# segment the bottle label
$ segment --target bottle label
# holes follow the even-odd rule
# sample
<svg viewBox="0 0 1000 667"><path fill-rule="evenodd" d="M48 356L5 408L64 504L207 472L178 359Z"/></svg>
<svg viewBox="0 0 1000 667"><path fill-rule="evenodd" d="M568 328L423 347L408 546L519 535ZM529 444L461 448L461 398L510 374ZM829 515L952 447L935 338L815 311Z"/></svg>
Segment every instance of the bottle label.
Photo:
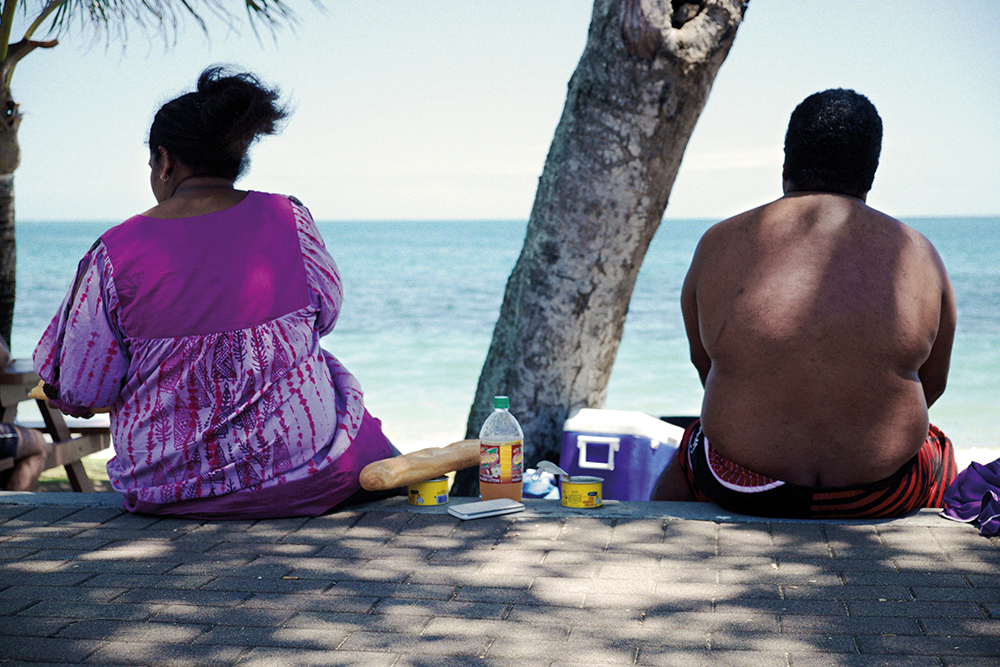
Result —
<svg viewBox="0 0 1000 667"><path fill-rule="evenodd" d="M517 483L522 481L523 461L522 449L523 441L518 440L500 443L481 443L480 450L480 481L487 483Z"/></svg>

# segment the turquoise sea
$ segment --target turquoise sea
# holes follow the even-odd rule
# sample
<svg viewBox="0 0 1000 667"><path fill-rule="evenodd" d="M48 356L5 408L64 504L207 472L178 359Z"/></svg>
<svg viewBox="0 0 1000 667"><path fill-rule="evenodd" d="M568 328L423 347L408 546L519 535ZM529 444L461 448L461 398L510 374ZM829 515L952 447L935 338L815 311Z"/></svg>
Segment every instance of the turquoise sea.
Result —
<svg viewBox="0 0 1000 667"><path fill-rule="evenodd" d="M404 451L461 439L508 278L524 239L526 221L358 222L319 223L328 247L340 267L346 298L336 329L322 341L360 380L370 412L381 419L388 436ZM960 315L948 389L931 411L931 419L950 436L963 459L984 462L1000 457L1000 218L906 219L939 249L954 284ZM664 220L648 252L634 292L605 407L659 414L698 414L702 394L697 375L689 362L678 300L681 283L698 238L714 221L700 220ZM27 222L18 224L18 293L12 346L15 357L27 357L58 307L75 274L76 262L110 223Z"/></svg>

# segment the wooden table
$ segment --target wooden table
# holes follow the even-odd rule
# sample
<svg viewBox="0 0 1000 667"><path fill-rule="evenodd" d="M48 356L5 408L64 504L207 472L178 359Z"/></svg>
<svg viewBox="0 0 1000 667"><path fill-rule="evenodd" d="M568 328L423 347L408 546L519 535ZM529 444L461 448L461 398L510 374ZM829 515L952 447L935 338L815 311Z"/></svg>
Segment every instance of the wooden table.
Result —
<svg viewBox="0 0 1000 667"><path fill-rule="evenodd" d="M111 445L109 426L101 424L68 426L62 413L45 400L35 400L44 422L40 430L49 435L53 444L44 469L50 469L61 465L65 468L69 482L74 491L93 492L94 487L85 470L81 458L107 448ZM0 407L3 411L0 421L13 424L19 403L32 399L28 394L38 383L40 378L34 373L30 360L16 360L0 373ZM13 468L14 462L13 458L0 459L0 472Z"/></svg>

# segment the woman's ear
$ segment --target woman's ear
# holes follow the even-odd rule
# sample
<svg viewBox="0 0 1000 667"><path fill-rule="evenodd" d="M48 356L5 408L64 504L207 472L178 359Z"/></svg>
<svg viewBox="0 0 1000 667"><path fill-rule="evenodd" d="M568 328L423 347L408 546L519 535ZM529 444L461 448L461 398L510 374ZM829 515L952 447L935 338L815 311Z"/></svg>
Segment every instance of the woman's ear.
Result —
<svg viewBox="0 0 1000 667"><path fill-rule="evenodd" d="M175 161L165 147L159 146L157 149L155 163L159 173L159 179L164 182L169 181L176 165Z"/></svg>

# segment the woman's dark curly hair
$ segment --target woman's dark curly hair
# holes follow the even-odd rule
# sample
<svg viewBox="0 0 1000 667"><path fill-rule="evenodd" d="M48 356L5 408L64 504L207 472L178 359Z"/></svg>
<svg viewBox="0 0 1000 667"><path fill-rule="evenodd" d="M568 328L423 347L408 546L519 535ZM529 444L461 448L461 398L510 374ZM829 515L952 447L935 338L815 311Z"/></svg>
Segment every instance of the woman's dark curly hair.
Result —
<svg viewBox="0 0 1000 667"><path fill-rule="evenodd" d="M862 196L870 190L879 161L882 135L882 121L873 104L864 96L847 89L831 89L808 96L792 113L785 139L785 178L790 181L800 190L812 190Z"/></svg>
<svg viewBox="0 0 1000 667"><path fill-rule="evenodd" d="M243 173L248 165L248 150L259 136L276 133L289 111L278 103L278 90L265 87L253 74L241 72L227 74L224 66L214 66L205 70L199 77L196 91L184 94L163 105L155 115L149 132L148 145L153 154L161 146L200 176L215 176L235 180Z"/></svg>

